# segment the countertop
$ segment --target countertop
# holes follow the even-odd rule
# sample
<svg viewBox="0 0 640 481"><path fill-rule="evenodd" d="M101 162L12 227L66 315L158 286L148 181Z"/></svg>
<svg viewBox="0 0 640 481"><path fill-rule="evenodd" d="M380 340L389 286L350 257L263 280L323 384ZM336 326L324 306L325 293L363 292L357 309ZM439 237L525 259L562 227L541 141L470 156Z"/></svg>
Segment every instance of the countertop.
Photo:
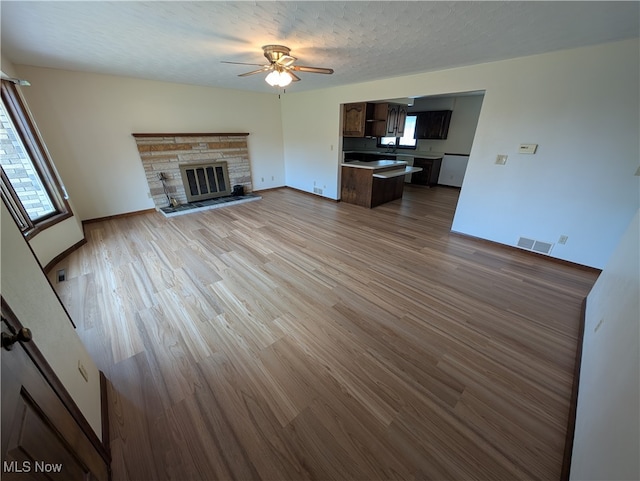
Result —
<svg viewBox="0 0 640 481"><path fill-rule="evenodd" d="M372 161L368 162L356 161L347 162L342 164L343 167L350 167L371 170L373 177L387 179L395 177L403 176L424 170L422 168L414 167L407 165L407 162L387 159L382 160Z"/></svg>
<svg viewBox="0 0 640 481"><path fill-rule="evenodd" d="M397 177L422 171L424 169L417 167L405 166L404 168L374 173L372 177L385 179Z"/></svg>
<svg viewBox="0 0 640 481"><path fill-rule="evenodd" d="M342 166L359 168L375 170L383 168L387 169L393 167L399 167L398 168L407 166L407 162L403 161L393 160L390 159L386 160L378 160L369 162L357 161L346 162L342 163Z"/></svg>

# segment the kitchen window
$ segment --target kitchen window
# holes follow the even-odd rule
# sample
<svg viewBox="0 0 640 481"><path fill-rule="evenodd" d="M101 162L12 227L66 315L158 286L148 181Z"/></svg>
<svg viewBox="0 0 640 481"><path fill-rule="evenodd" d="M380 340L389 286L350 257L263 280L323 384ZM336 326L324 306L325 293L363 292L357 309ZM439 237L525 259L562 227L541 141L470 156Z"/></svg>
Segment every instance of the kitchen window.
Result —
<svg viewBox="0 0 640 481"><path fill-rule="evenodd" d="M404 129L404 133L402 137L381 137L378 143L378 147L390 147L403 149L416 149L417 141L415 138L415 133L417 116L414 114L408 114L406 117Z"/></svg>
<svg viewBox="0 0 640 481"><path fill-rule="evenodd" d="M2 198L25 237L32 237L43 230L73 215L63 192L63 188L56 175L44 145L41 140L15 85L11 81L2 80L1 87L0 121L1 177L1 192Z"/></svg>

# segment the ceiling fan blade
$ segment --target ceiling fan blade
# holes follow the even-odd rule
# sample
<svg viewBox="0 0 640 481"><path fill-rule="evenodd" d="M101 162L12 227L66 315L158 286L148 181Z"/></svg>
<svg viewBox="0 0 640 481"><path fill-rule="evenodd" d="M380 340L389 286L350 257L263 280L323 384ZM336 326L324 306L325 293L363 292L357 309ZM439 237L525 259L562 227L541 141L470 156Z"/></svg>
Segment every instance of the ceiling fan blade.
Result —
<svg viewBox="0 0 640 481"><path fill-rule="evenodd" d="M290 70L287 70L287 73L292 77L292 81L296 82L302 80Z"/></svg>
<svg viewBox="0 0 640 481"><path fill-rule="evenodd" d="M223 63L229 64L244 65L248 65L261 66L265 66L264 64L250 63L240 62L222 61L220 62Z"/></svg>
<svg viewBox="0 0 640 481"><path fill-rule="evenodd" d="M295 65L290 68L295 71L296 71L312 73L327 74L333 74L335 70L328 68L324 68L304 66L295 66Z"/></svg>
<svg viewBox="0 0 640 481"><path fill-rule="evenodd" d="M268 71L271 69L267 66L264 67L256 70L241 74L237 75L240 77L243 77L252 75Z"/></svg>

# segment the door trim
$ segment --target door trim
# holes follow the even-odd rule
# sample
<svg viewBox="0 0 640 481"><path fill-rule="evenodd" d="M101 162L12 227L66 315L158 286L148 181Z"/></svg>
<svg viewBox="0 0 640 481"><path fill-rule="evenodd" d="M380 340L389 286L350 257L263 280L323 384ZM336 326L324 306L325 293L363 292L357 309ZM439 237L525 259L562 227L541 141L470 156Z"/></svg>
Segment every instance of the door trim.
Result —
<svg viewBox="0 0 640 481"><path fill-rule="evenodd" d="M65 406L75 421L109 468L109 476L110 472L111 456L108 442L106 443L100 440L95 432L88 422L71 396L34 342L22 343L22 346L31 360L47 382ZM2 318L13 332L14 334L24 327L5 300L4 297L0 296ZM101 405L103 420L103 429L105 420L109 417L105 412L108 408L106 401L106 391L100 394L104 400ZM106 389L106 379L105 377L104 388L101 381L101 390ZM101 380L105 375L101 372Z"/></svg>
<svg viewBox="0 0 640 481"><path fill-rule="evenodd" d="M110 461L111 456L109 420L108 388L108 381L102 370L99 371L100 381L101 414L102 442L102 444L107 452ZM108 461L106 457L104 461Z"/></svg>

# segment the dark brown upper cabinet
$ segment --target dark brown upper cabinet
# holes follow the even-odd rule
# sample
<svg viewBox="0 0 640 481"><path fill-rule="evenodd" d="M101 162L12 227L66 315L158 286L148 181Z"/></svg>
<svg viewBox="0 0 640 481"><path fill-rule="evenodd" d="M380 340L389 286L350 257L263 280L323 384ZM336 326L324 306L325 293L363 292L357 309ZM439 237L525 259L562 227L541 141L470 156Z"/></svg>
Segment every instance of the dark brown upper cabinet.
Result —
<svg viewBox="0 0 640 481"><path fill-rule="evenodd" d="M366 122L367 118L367 111L373 112L373 106L364 102L357 103L345 104L343 107L343 137L364 137L365 135Z"/></svg>
<svg viewBox="0 0 640 481"><path fill-rule="evenodd" d="M404 130L407 113L407 106L400 104L387 104L387 121L386 125L387 129L385 136L388 137L402 137L404 134Z"/></svg>
<svg viewBox="0 0 640 481"><path fill-rule="evenodd" d="M358 103L344 104L343 109L343 137L401 137L404 133L404 128L407 112L407 107L401 104L379 103L369 103L362 102Z"/></svg>
<svg viewBox="0 0 640 481"><path fill-rule="evenodd" d="M446 139L448 134L452 111L448 110L442 110L440 111L434 111L420 112L416 113L417 118L415 135L416 139Z"/></svg>

